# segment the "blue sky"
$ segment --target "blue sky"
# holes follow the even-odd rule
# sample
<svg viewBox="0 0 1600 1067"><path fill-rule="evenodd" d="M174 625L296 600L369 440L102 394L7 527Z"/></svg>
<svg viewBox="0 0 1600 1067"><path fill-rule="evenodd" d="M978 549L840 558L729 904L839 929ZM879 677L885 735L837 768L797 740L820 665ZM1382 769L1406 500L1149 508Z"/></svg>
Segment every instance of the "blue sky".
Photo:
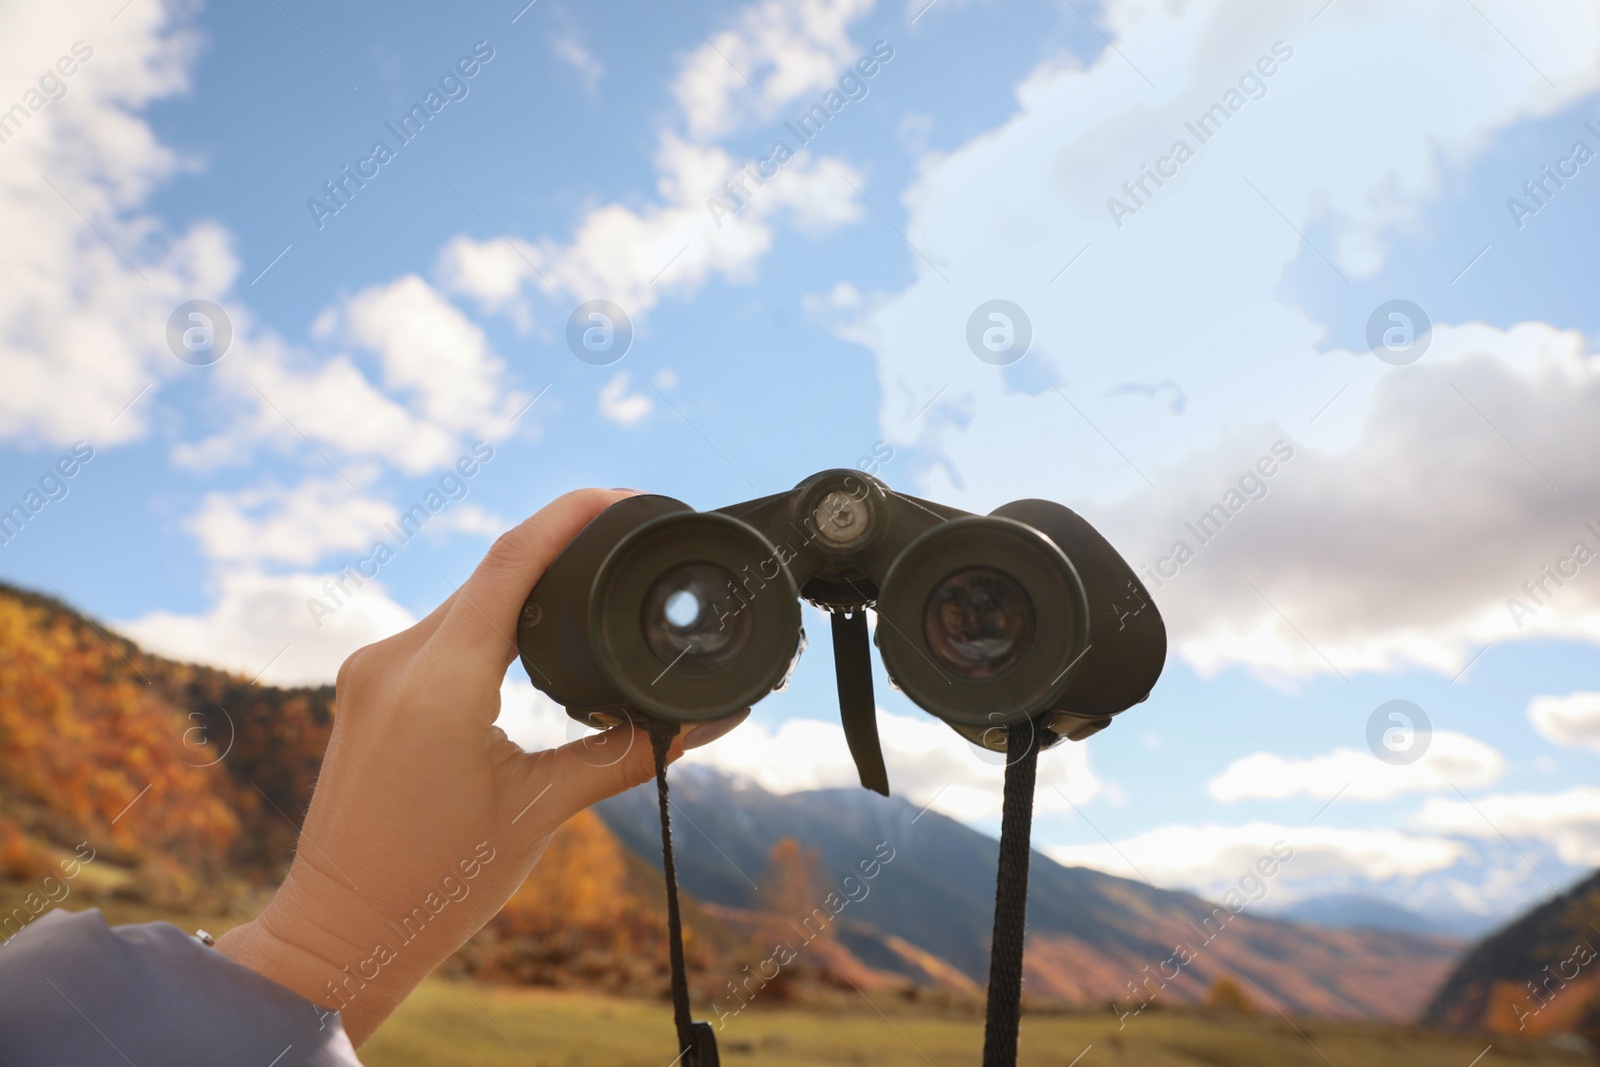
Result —
<svg viewBox="0 0 1600 1067"><path fill-rule="evenodd" d="M1298 844L1273 903L1349 888L1439 912L1502 915L1600 863L1600 565L1589 564L1521 617L1506 603L1600 527L1595 228L1600 212L1600 153L1600 21L1587 4L1429 1L1389 10L1352 1L1054 4L803 2L318 7L292 0L218 8L116 0L0 15L0 106L24 108L0 149L8 238L0 259L0 505L18 503L81 440L95 451L0 550L6 580L61 595L155 649L288 684L329 679L349 651L422 615L470 570L496 532L576 485L637 486L710 508L787 488L812 471L889 455L876 472L894 486L980 512L1025 495L1078 507L1134 562L1173 574L1156 591L1173 647L1157 693L1093 740L1046 756L1036 840L1060 859L1215 892L1280 837ZM834 717L825 618L808 611L810 647L792 688L699 758L788 790L852 780ZM899 792L994 831L999 770L880 680L891 776ZM494 450L457 496L354 597L319 619L307 603L481 439ZM596 367L567 348L567 317L595 298L622 306L635 335L620 361ZM1175 542L1280 440L1293 452L1191 561L1167 564ZM1435 732L1420 760L1392 766L1367 749L1368 718L1392 698L1422 706ZM222 306L234 337L219 361L192 366L168 348L168 317L189 299ZM965 336L974 310L998 298L1024 309L1034 340L1008 367L977 359ZM1433 326L1426 351L1412 362L1380 362L1366 341L1373 310L1396 298L1422 307ZM833 113L808 146L736 205L723 183L797 137L786 127L835 91ZM561 714L512 675L505 724L530 745L574 736ZM307 205L383 139L394 152L332 216ZM433 90L437 109L407 144L387 128ZM1190 126L1219 103L1223 110L1203 142Z"/></svg>

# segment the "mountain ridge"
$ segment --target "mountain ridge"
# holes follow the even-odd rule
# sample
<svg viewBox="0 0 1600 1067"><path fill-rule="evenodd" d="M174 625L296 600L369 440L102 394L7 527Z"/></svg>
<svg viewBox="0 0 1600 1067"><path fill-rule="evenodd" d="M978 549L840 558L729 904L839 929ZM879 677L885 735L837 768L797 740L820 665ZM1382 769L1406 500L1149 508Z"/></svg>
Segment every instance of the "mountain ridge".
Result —
<svg viewBox="0 0 1600 1067"><path fill-rule="evenodd" d="M1600 1039L1600 870L1561 891L1470 947L1440 986L1422 1014L1423 1023L1456 1029L1484 1029L1492 1032L1541 1034L1586 1029Z"/></svg>
<svg viewBox="0 0 1600 1067"><path fill-rule="evenodd" d="M1281 921L1173 891L1088 869L1064 867L1036 850L1031 861L1028 921L1027 990L1031 996L1082 1002L1199 1002L1219 977L1245 977L1270 990L1286 1010L1325 1016L1413 1017L1461 948L1453 939L1367 931L1343 931ZM852 917L932 953L981 985L986 979L998 842L942 814L861 790L829 789L780 796L702 767L678 767L670 778L680 883L707 904L744 907L760 889L754 878L758 859L773 840L786 836L818 850L822 869L839 882L881 841L897 850L866 898L849 906ZM660 855L654 792L648 785L601 803L595 809L622 841L643 857Z"/></svg>

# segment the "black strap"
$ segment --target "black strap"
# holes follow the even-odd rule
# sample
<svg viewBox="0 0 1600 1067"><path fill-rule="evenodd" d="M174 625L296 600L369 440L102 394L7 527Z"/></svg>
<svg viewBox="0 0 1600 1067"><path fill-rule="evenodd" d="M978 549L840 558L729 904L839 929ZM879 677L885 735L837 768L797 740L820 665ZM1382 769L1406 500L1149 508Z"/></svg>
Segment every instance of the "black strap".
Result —
<svg viewBox="0 0 1600 1067"><path fill-rule="evenodd" d="M663 857L663 870L667 899L672 997L679 1052L673 1063L682 1063L684 1067L720 1067L714 1031L708 1022L694 1022L691 1016L678 888L671 838L668 787L666 779L666 757L679 728L678 724L648 719L646 725L651 738L658 791Z"/></svg>
<svg viewBox="0 0 1600 1067"><path fill-rule="evenodd" d="M1034 723L1026 720L1009 725L996 895L982 1067L1014 1067L1017 1056L1021 1009L1022 977L1031 828L1039 746Z"/></svg>
<svg viewBox="0 0 1600 1067"><path fill-rule="evenodd" d="M831 613L831 627L841 719L847 744L856 765L862 786L885 796L889 796L889 785L877 728L872 675L870 642L865 609L858 609L849 615L839 612Z"/></svg>
<svg viewBox="0 0 1600 1067"><path fill-rule="evenodd" d="M1018 1052L1031 828L1039 746L1034 723L1025 721L1008 726L1007 753L985 1033L982 1067L1015 1067ZM654 755L663 848L663 872L667 895L672 997L679 1052L673 1063L691 1067L720 1067L713 1026L691 1019L677 879L671 837L666 757L678 729L677 724L646 720Z"/></svg>

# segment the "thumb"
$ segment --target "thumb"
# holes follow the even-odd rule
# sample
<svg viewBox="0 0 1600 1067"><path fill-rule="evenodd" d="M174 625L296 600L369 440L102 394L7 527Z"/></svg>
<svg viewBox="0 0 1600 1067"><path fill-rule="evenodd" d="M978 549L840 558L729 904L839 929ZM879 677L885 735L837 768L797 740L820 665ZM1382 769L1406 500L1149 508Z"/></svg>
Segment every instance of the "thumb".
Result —
<svg viewBox="0 0 1600 1067"><path fill-rule="evenodd" d="M499 679L516 655L517 616L526 598L547 567L591 520L613 503L633 493L588 489L567 493L497 539L479 565L457 591L431 639L441 662L493 679Z"/></svg>
<svg viewBox="0 0 1600 1067"><path fill-rule="evenodd" d="M543 792L541 801L543 832L566 821L585 808L655 778L654 755L649 731L642 726L623 724L530 757L531 793ZM674 738L667 754L669 763L681 755L683 738Z"/></svg>
<svg viewBox="0 0 1600 1067"><path fill-rule="evenodd" d="M654 750L649 730L629 722L530 757L530 768L537 768L535 792L545 790L542 821L548 829L563 822L587 807L655 778ZM748 717L748 708L723 719L684 727L672 740L666 756L668 764L677 760L686 750L707 744L733 729Z"/></svg>

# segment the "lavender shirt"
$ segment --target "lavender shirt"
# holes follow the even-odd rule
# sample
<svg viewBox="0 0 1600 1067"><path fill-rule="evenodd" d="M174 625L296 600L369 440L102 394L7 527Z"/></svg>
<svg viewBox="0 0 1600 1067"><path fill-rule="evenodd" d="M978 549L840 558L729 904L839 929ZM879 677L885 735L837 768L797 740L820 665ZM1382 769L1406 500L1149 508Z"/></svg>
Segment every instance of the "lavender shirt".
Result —
<svg viewBox="0 0 1600 1067"><path fill-rule="evenodd" d="M336 1013L327 1013L296 994L224 956L170 924L161 922L108 927L97 908L78 912L47 911L0 947L0 1063L10 1067L101 1067L181 1067L222 1064L232 1067L361 1067Z"/></svg>

